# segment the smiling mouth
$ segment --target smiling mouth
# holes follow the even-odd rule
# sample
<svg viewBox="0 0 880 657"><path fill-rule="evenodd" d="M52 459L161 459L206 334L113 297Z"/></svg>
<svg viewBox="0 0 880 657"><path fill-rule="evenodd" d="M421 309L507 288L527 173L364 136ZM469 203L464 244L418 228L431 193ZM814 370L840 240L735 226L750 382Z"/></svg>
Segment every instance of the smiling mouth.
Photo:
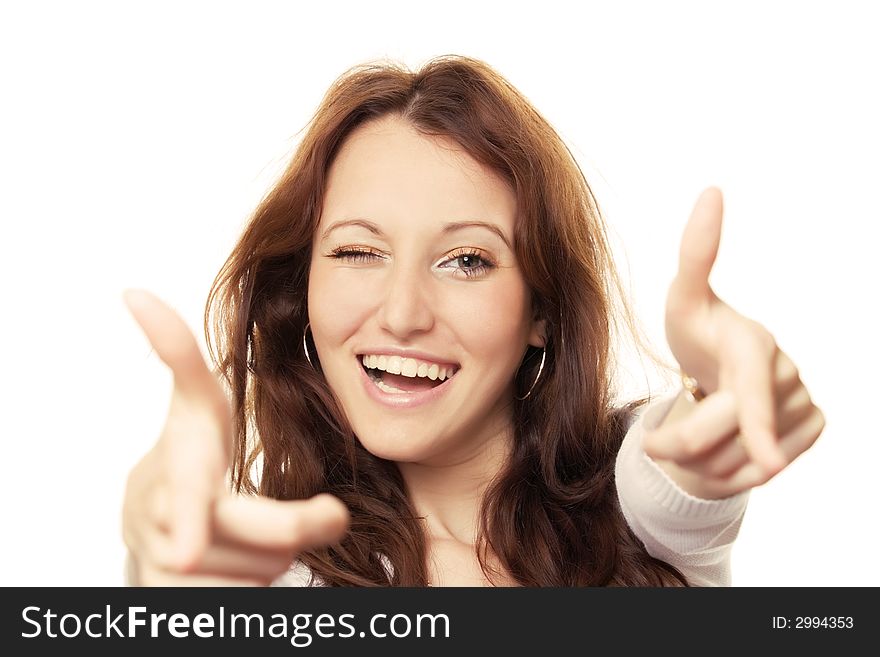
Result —
<svg viewBox="0 0 880 657"><path fill-rule="evenodd" d="M362 367L375 385L386 393L397 394L417 393L437 388L453 378L459 368L453 366L442 368L436 365L430 366L426 363L406 363L407 359L395 357L358 356Z"/></svg>

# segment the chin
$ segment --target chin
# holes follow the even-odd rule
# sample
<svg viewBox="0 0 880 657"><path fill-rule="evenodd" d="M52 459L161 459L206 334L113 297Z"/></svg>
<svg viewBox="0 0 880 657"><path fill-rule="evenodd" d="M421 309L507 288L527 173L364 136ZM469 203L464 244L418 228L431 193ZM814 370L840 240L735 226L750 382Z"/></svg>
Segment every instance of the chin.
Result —
<svg viewBox="0 0 880 657"><path fill-rule="evenodd" d="M366 450L376 457L396 462L419 462L435 456L440 447L436 436L427 436L422 432L413 432L400 429L384 431L378 436L375 431L355 432L359 440Z"/></svg>

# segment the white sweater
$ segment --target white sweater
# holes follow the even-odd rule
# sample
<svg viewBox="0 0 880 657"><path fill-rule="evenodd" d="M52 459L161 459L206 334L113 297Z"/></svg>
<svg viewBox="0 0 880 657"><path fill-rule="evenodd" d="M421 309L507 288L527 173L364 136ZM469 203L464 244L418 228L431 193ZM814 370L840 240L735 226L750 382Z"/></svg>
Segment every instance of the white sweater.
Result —
<svg viewBox="0 0 880 657"><path fill-rule="evenodd" d="M744 515L749 495L748 491L721 500L706 500L695 497L682 490L642 449L642 438L645 432L658 426L675 401L675 395L656 400L647 406L631 426L620 448L616 463L616 485L621 508L629 525L645 546L649 554L676 567L693 586L729 586L731 582L730 569L730 553Z"/></svg>
<svg viewBox="0 0 880 657"><path fill-rule="evenodd" d="M748 502L748 491L720 500L703 500L690 495L677 486L642 449L642 438L646 430L656 429L674 403L676 394L659 398L639 410L627 432L617 457L615 473L618 496L625 519L651 555L678 568L692 586L729 586L731 582L730 571L730 555L733 542L737 535ZM296 561L288 572L274 581L272 586L309 586L311 580L309 568Z"/></svg>

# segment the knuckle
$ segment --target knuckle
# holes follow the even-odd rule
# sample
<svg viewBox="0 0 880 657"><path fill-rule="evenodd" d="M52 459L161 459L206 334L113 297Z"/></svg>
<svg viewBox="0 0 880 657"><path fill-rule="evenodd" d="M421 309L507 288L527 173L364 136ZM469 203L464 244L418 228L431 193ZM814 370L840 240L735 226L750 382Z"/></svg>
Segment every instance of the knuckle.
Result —
<svg viewBox="0 0 880 657"><path fill-rule="evenodd" d="M182 572L177 561L172 553L165 537L160 535L153 536L147 536L137 550L132 552L136 556L136 561L144 569L169 573Z"/></svg>
<svg viewBox="0 0 880 657"><path fill-rule="evenodd" d="M817 421L818 429L820 433L826 426L826 417L824 413L819 408L814 405L815 413L817 416Z"/></svg>
<svg viewBox="0 0 880 657"><path fill-rule="evenodd" d="M803 408L809 408L813 406L810 395L805 387L800 386L793 397L793 401L796 405L796 407Z"/></svg>
<svg viewBox="0 0 880 657"><path fill-rule="evenodd" d="M702 453L702 445L700 439L691 434L683 434L681 441L681 449L686 458L694 458L698 456Z"/></svg>
<svg viewBox="0 0 880 657"><path fill-rule="evenodd" d="M786 397L780 407L780 411L777 422L779 426L795 426L804 420L809 418L813 412L811 399L806 389L800 388Z"/></svg>
<svg viewBox="0 0 880 657"><path fill-rule="evenodd" d="M710 477L722 479L728 476L734 472L738 464L732 464L724 460L719 459L715 459L706 465L706 472Z"/></svg>
<svg viewBox="0 0 880 657"><path fill-rule="evenodd" d="M786 358L780 363L779 372L779 379L782 384L788 388L792 388L800 382L800 372L793 362Z"/></svg>

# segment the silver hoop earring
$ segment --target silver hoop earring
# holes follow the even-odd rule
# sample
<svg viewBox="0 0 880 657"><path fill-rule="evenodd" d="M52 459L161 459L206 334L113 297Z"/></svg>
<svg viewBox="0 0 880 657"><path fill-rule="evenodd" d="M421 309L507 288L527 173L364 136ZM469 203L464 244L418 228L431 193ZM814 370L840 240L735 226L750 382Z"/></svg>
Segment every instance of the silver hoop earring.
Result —
<svg viewBox="0 0 880 657"><path fill-rule="evenodd" d="M528 391L524 396L520 397L515 395L515 399L522 401L529 397L538 381L539 380L545 363L546 353L546 344L542 349L542 356L537 375L534 381Z"/></svg>
<svg viewBox="0 0 880 657"><path fill-rule="evenodd" d="M304 329L303 336L303 347L305 355L310 366L314 369L314 365L310 358L309 351L307 345L306 338L306 334L310 326L310 323L308 323Z"/></svg>

